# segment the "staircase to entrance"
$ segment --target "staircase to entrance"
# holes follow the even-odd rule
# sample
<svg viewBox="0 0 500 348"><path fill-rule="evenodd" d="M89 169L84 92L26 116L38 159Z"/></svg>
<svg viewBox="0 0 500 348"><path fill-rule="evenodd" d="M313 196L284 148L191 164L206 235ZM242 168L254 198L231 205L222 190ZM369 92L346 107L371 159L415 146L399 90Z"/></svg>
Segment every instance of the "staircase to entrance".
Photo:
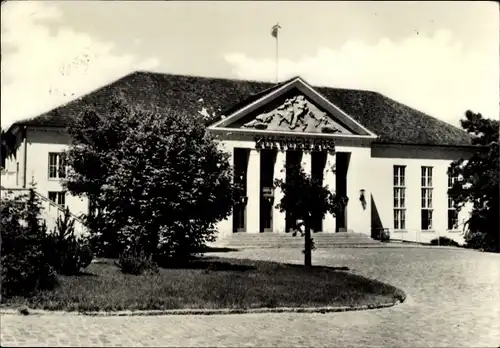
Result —
<svg viewBox="0 0 500 348"><path fill-rule="evenodd" d="M41 218L45 220L48 232L52 232L56 228L58 217L63 218L65 213L65 207L57 204L35 190L30 188L6 188L2 187L0 190L1 199L13 198L17 195L23 195L27 198L30 193L32 193L37 196L41 204ZM70 212L70 216L75 222L74 227L76 236L86 236L89 232L85 222L79 217Z"/></svg>
<svg viewBox="0 0 500 348"><path fill-rule="evenodd" d="M220 242L226 247L239 249L248 248L303 248L304 244L304 238L299 235L294 237L291 233L275 233L271 232L257 233L235 233ZM362 247L373 247L382 246L385 244L373 239L368 235L361 233L343 232L341 233L313 233L312 236L316 248Z"/></svg>

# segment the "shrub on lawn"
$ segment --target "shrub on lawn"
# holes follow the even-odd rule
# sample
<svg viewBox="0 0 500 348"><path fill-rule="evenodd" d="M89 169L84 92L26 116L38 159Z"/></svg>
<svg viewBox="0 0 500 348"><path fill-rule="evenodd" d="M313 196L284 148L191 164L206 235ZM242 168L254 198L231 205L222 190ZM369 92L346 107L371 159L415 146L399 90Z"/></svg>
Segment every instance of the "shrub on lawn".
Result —
<svg viewBox="0 0 500 348"><path fill-rule="evenodd" d="M105 110L98 110L90 107L75 118L68 128L72 141L65 160L72 169L65 182L67 190L73 195L89 197L99 214L89 214L88 218L92 227L93 241L107 255L118 255L139 241L142 251L148 255L166 259L179 258L188 259L207 243L215 240L215 224L230 215L235 198L229 154L221 149L216 139L208 132L200 115L181 114L165 109L148 109L131 103L120 97L112 99Z"/></svg>
<svg viewBox="0 0 500 348"><path fill-rule="evenodd" d="M195 259L197 255L201 253L205 246L204 242L205 241L198 236L203 235L202 229L209 232L207 233L213 233L210 230L211 226L203 226L203 223L192 221L186 224L178 224L170 228L169 231L162 231L157 247L157 250L153 257L155 262L162 267L180 266L185 265Z"/></svg>
<svg viewBox="0 0 500 348"><path fill-rule="evenodd" d="M451 246L459 247L459 244L455 241L449 238L442 236L441 237L431 240L430 243L432 245Z"/></svg>
<svg viewBox="0 0 500 348"><path fill-rule="evenodd" d="M15 296L28 296L40 289L51 289L57 285L56 273L50 262L50 252L47 248L47 228L45 222L41 217L41 202L32 190L29 194L15 195L10 194L2 198L0 205L1 209L0 219L1 241L1 298Z"/></svg>
<svg viewBox="0 0 500 348"><path fill-rule="evenodd" d="M147 254L142 251L136 251L132 249L123 252L115 263L120 269L124 274L140 275L147 271L155 274L158 270L156 263L153 261L151 256L147 256Z"/></svg>
<svg viewBox="0 0 500 348"><path fill-rule="evenodd" d="M56 222L56 226L53 232L47 236L47 247L49 252L51 252L51 265L59 273L66 275L75 275L79 273L90 264L93 258L93 254L89 244L84 238L75 236L75 229L74 227L75 221L72 217L67 207L63 216L59 216Z"/></svg>

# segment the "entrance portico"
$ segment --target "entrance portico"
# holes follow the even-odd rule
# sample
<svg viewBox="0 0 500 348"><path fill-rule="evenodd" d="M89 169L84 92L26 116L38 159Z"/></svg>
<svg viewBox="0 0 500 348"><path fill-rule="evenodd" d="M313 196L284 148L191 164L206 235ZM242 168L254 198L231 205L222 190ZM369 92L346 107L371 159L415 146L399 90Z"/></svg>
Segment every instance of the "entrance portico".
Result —
<svg viewBox="0 0 500 348"><path fill-rule="evenodd" d="M280 188L274 188L273 182L279 178L286 179L285 165L292 162L299 163L307 173L322 180L324 185L328 185L330 189L334 190L339 180L339 186L345 186L345 177L337 179L336 174L332 168L335 166L336 156L335 152L307 151L296 149L282 149L271 146L269 148L249 149L235 148L233 154L236 163L235 172L240 174L244 171L243 177L247 179L243 183L246 195L242 202L233 214L233 223L237 228L232 232L246 232L250 233L267 232L275 232L280 233L289 232L295 229L296 217L286 213L280 212L276 206L280 201L283 195ZM338 231L335 217L328 213L324 220L318 218L314 223L314 232L334 232ZM347 227L340 224L340 228Z"/></svg>
<svg viewBox="0 0 500 348"><path fill-rule="evenodd" d="M323 219L319 216L315 219L313 228L315 232L340 232L362 230L357 232L370 233L370 214L364 203L362 211L358 207L360 200L368 198L368 184L357 171L366 169L362 159L370 157L370 143L376 136L321 96L300 78L296 78L280 85L258 99L242 106L230 115L210 126L209 130L218 136L225 151L230 153L233 166L235 183L244 191L243 199L234 207L233 214L219 225L219 231L225 235L238 232L255 233L267 232L286 233L295 229L296 218L285 212L280 212L276 206L283 196L281 190L273 185L276 179L286 179L286 163L300 163L306 173L320 180L339 195L349 197L349 202L343 214L334 217L328 212ZM365 193L362 198L360 192Z"/></svg>

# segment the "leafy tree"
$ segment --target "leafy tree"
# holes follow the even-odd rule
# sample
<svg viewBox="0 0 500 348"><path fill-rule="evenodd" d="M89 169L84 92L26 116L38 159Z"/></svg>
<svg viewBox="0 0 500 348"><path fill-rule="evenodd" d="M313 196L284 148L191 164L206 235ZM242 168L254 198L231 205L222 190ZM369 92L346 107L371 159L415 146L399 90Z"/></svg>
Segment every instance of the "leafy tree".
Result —
<svg viewBox="0 0 500 348"><path fill-rule="evenodd" d="M20 296L28 296L39 290L52 288L58 284L55 270L52 266L50 260L52 251L47 246L47 228L45 222L41 217L42 208L40 200L33 189L26 193L4 192L0 205L1 209L0 215L1 247L1 297Z"/></svg>
<svg viewBox="0 0 500 348"><path fill-rule="evenodd" d="M461 126L472 136L474 145L481 146L469 159L459 159L451 164L448 173L458 178L449 192L455 203L455 207L459 210L469 202L472 206L472 211L467 221L466 242L470 247L492 251L500 251L499 236L499 121L485 118L480 115L467 110L465 119L461 121Z"/></svg>
<svg viewBox="0 0 500 348"><path fill-rule="evenodd" d="M279 187L283 193L283 197L276 207L282 212L288 212L292 216L304 222L304 262L305 266L312 266L311 256L313 248L313 241L311 237L311 232L314 217L323 219L327 212L331 213L335 216L343 211L348 201L347 197L341 197L330 191L327 186L323 186L321 180L312 177L305 172L301 165L290 163L285 165L286 175L286 180L280 179L275 179L275 187Z"/></svg>
<svg viewBox="0 0 500 348"><path fill-rule="evenodd" d="M129 106L122 98L115 98L110 102L109 111L104 115L95 108L87 108L70 126L68 131L73 140L65 159L70 169L66 185L71 194L88 197L98 213L89 215L87 219L95 240L114 257L126 250L170 258L186 258L204 246L206 242L214 240L216 223L230 215L233 201L232 173L227 154L218 148L218 144L205 129L201 115L189 115L156 109L149 111L137 106Z"/></svg>

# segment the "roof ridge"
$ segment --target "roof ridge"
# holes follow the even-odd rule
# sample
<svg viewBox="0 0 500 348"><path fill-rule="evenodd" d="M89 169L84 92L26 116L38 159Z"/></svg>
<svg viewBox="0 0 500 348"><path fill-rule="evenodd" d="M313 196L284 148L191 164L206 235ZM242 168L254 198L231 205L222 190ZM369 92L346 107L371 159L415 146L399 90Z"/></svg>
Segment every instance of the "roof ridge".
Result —
<svg viewBox="0 0 500 348"><path fill-rule="evenodd" d="M238 78L221 77L217 76L212 76L192 74L187 74L175 73L155 71L143 70L136 70L125 76L124 78L130 75L138 74L155 75L167 76L182 77L189 77L202 79L213 80L236 81L256 83L275 84L275 83L271 81L259 80L254 80Z"/></svg>
<svg viewBox="0 0 500 348"><path fill-rule="evenodd" d="M154 75L166 76L185 77L189 77L205 79L212 80L221 80L228 81L245 82L265 84L269 84L275 86L287 83L295 79L300 78L312 87L315 88L322 88L338 90L349 91L354 91L369 92L373 93L380 94L379 92L372 90L367 89L349 88L337 87L311 83L306 80L306 79L299 75L295 75L282 81L277 83L272 81L254 79L236 78L202 75L190 74L176 73L156 71L147 70L139 69L141 70L136 70L122 77L123 78L133 75L137 74ZM119 80L113 81L115 82Z"/></svg>

